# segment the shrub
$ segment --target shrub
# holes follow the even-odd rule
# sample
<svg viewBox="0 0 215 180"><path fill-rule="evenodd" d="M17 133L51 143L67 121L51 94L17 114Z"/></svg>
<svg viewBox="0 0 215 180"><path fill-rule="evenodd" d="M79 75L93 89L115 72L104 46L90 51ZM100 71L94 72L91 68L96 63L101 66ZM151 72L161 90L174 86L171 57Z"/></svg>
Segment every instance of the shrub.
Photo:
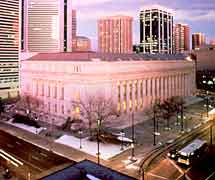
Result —
<svg viewBox="0 0 215 180"><path fill-rule="evenodd" d="M11 122L15 123L26 124L24 125L32 126L36 128L40 128L41 127L36 121L31 119L27 116L22 115L18 114L15 114L13 117L13 121Z"/></svg>

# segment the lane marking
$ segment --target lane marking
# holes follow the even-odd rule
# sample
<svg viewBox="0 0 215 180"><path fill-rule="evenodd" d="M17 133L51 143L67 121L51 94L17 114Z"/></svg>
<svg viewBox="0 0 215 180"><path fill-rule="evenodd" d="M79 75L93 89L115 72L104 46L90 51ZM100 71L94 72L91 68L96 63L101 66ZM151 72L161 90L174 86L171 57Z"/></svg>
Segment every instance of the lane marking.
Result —
<svg viewBox="0 0 215 180"><path fill-rule="evenodd" d="M170 163L182 174L184 174L184 172L180 167L175 164L175 162L168 158L167 158Z"/></svg>
<svg viewBox="0 0 215 180"><path fill-rule="evenodd" d="M215 173L215 170L211 175L206 178L205 180L209 180Z"/></svg>
<svg viewBox="0 0 215 180"><path fill-rule="evenodd" d="M148 175L162 179L168 180L168 178L161 176L160 176L149 172L145 174Z"/></svg>

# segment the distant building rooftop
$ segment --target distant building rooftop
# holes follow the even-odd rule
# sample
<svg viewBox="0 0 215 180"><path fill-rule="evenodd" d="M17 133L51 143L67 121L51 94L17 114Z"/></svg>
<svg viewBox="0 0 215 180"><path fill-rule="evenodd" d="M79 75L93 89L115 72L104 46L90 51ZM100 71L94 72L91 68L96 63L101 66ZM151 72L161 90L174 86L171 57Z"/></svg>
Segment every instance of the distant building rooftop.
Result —
<svg viewBox="0 0 215 180"><path fill-rule="evenodd" d="M122 15L118 14L120 15L110 16L104 16L99 19L100 20L113 19L128 19L132 20L133 18L130 16Z"/></svg>
<svg viewBox="0 0 215 180"><path fill-rule="evenodd" d="M99 165L93 162L88 160L84 160L74 165L72 165L62 170L56 172L52 174L42 178L40 180L85 180L136 180L136 179L123 174L106 167L101 165Z"/></svg>
<svg viewBox="0 0 215 180"><path fill-rule="evenodd" d="M77 36L74 38L78 39L91 40L87 37L83 36Z"/></svg>
<svg viewBox="0 0 215 180"><path fill-rule="evenodd" d="M106 61L110 62L117 61L141 61L160 60L185 60L186 56L187 55L181 54L174 55L172 54L134 54L136 53L130 54L115 54L105 53L87 52L67 52L63 53L40 53L26 60L37 61L94 61L94 59L96 59L100 61Z"/></svg>
<svg viewBox="0 0 215 180"><path fill-rule="evenodd" d="M162 6L158 4L153 4L151 5L143 5L145 6L141 7L141 11L149 10L154 9L160 10L170 13L174 13L173 9L168 8L164 6Z"/></svg>

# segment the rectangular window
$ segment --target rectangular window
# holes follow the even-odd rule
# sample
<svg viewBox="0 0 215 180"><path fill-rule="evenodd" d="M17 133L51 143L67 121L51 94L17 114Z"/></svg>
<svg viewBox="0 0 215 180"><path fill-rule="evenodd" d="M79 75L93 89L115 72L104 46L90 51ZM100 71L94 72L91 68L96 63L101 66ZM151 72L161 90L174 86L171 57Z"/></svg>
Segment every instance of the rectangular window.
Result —
<svg viewBox="0 0 215 180"><path fill-rule="evenodd" d="M143 83L144 82L140 81L140 100L139 98L140 104L140 108L142 108L143 100Z"/></svg>
<svg viewBox="0 0 215 180"><path fill-rule="evenodd" d="M64 114L64 105L62 105L61 108L61 113Z"/></svg>
<svg viewBox="0 0 215 180"><path fill-rule="evenodd" d="M147 78L145 82L146 84L145 83L146 96L148 96L148 82Z"/></svg>
<svg viewBox="0 0 215 180"><path fill-rule="evenodd" d="M57 86L55 86L54 89L54 97L56 100L57 96Z"/></svg>
<svg viewBox="0 0 215 180"><path fill-rule="evenodd" d="M129 102L129 106L131 112L132 109L132 93L133 87L132 86L132 82L130 82L129 87L129 93L130 95L129 99L130 97Z"/></svg>
<svg viewBox="0 0 215 180"><path fill-rule="evenodd" d="M126 90L127 88L126 87L126 83L124 83L123 87L123 91L124 101L128 100L127 99L127 95L126 92L127 94Z"/></svg>
<svg viewBox="0 0 215 180"><path fill-rule="evenodd" d="M38 92L39 86L38 88L38 83L36 83L36 96L38 96Z"/></svg>
<svg viewBox="0 0 215 180"><path fill-rule="evenodd" d="M117 109L119 113L121 110L121 97L120 90L121 92L120 85L119 83L117 88L118 90L117 95L118 93L118 105Z"/></svg>
<svg viewBox="0 0 215 180"><path fill-rule="evenodd" d="M42 91L41 95L44 96L44 84L42 84Z"/></svg>
<svg viewBox="0 0 215 180"><path fill-rule="evenodd" d="M54 108L54 112L57 113L57 104L55 104Z"/></svg>
<svg viewBox="0 0 215 180"><path fill-rule="evenodd" d="M124 112L126 112L127 106L127 104L125 100L123 103Z"/></svg>
<svg viewBox="0 0 215 180"><path fill-rule="evenodd" d="M51 112L51 105L49 101L48 104L48 112Z"/></svg>
<svg viewBox="0 0 215 180"><path fill-rule="evenodd" d="M62 87L61 90L61 99L64 100L64 87Z"/></svg>
<svg viewBox="0 0 215 180"><path fill-rule="evenodd" d="M136 80L135 82L135 110L139 109L138 108L138 84Z"/></svg>
<svg viewBox="0 0 215 180"><path fill-rule="evenodd" d="M50 97L51 92L50 85L48 85L48 88L47 97Z"/></svg>

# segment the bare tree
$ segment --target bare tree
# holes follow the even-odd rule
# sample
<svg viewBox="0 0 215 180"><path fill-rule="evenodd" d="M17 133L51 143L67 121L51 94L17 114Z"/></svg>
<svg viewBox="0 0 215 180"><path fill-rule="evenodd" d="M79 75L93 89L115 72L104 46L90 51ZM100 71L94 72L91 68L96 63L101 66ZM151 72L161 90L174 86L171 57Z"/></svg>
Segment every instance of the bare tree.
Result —
<svg viewBox="0 0 215 180"><path fill-rule="evenodd" d="M29 111L26 113L30 113L29 114L33 111L38 111L39 107L42 103L42 101L37 98L30 95L23 95L23 97L22 95L16 105L17 108L19 109L23 109Z"/></svg>
<svg viewBox="0 0 215 180"><path fill-rule="evenodd" d="M179 96L175 96L173 97L172 98L174 103L176 116L177 120L176 119L177 123L178 125L179 123L179 114L181 113L182 107L185 103L184 99L182 99L184 98Z"/></svg>
<svg viewBox="0 0 215 180"><path fill-rule="evenodd" d="M182 108L184 104L185 103L183 98L179 96L174 96L172 97L167 99L161 104L162 118L167 121L166 126L169 130L170 126L170 120L172 116L176 113L178 119L178 117L179 113L184 114L180 111L184 108ZM178 124L178 120L177 118L177 122Z"/></svg>
<svg viewBox="0 0 215 180"><path fill-rule="evenodd" d="M1 115L5 110L4 102L3 101L1 97L0 98L0 117Z"/></svg>
<svg viewBox="0 0 215 180"><path fill-rule="evenodd" d="M162 115L163 119L167 121L166 126L169 130L170 128L170 120L173 115L174 115L175 111L176 111L175 106L174 98L172 97L170 98L169 98L165 100L164 101L161 105L162 113Z"/></svg>
<svg viewBox="0 0 215 180"><path fill-rule="evenodd" d="M95 123L99 120L101 124L100 125L105 121L112 117L117 116L118 116L118 113L115 105L112 100L112 98L106 98L100 95L96 96L89 96L85 101L81 100L77 101L72 101L73 110L74 109L78 107L79 111L78 113L82 119L86 119L88 122L89 129L91 136L92 134L92 128Z"/></svg>

